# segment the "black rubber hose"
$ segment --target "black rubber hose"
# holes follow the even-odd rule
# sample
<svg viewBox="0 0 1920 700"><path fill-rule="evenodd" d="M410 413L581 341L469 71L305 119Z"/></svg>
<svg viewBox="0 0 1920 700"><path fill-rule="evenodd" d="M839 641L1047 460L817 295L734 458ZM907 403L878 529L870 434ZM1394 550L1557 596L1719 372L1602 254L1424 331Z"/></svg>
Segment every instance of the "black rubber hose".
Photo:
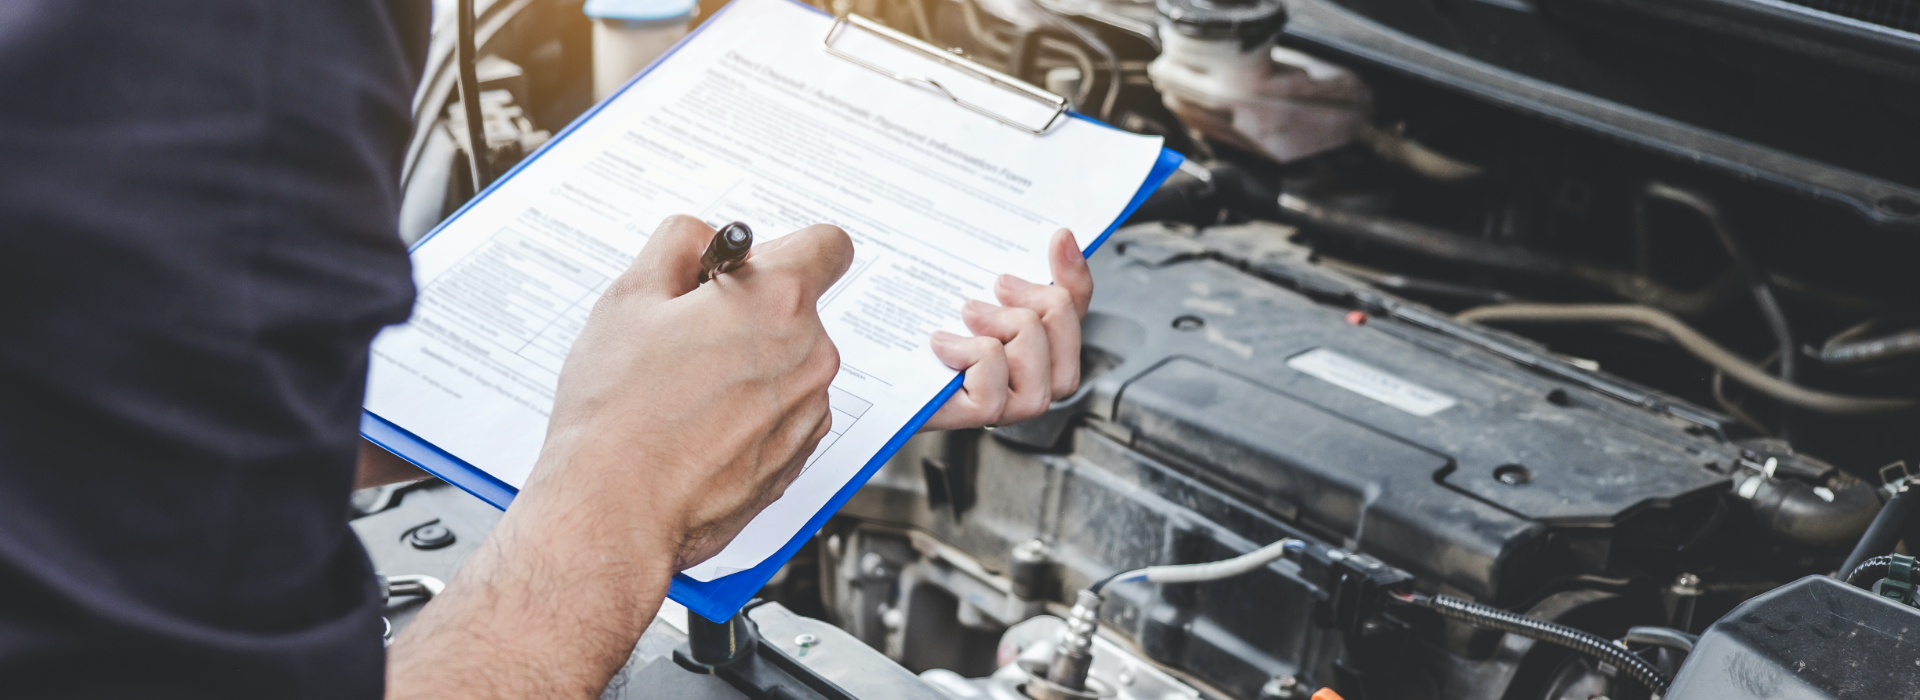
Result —
<svg viewBox="0 0 1920 700"><path fill-rule="evenodd" d="M1279 220L1278 189L1266 179L1233 165L1220 163L1202 164L1189 160L1151 194L1129 219L1130 223L1175 221L1208 227L1221 222L1223 209L1238 218L1262 220Z"/></svg>
<svg viewBox="0 0 1920 700"><path fill-rule="evenodd" d="M459 92L466 118L470 166L476 194L484 189L492 180L480 103L476 64L475 14L474 0L459 0L456 9L457 27L456 59L458 66L458 80Z"/></svg>
<svg viewBox="0 0 1920 700"><path fill-rule="evenodd" d="M1696 292L1680 292L1644 276L1578 260L1570 260L1552 254L1476 238L1413 222L1334 208L1291 194L1280 195L1274 219L1303 228L1310 236L1331 237L1385 247L1430 258L1550 280L1568 280L1639 303L1687 316L1700 316L1719 308L1738 294L1739 280L1731 275Z"/></svg>
<svg viewBox="0 0 1920 700"><path fill-rule="evenodd" d="M1413 596L1397 600L1434 610L1442 616L1482 628L1495 630L1569 648L1615 666L1656 693L1664 695L1671 681L1668 677L1638 655L1599 636L1560 624L1447 596Z"/></svg>
<svg viewBox="0 0 1920 700"><path fill-rule="evenodd" d="M1838 571L1847 574L1850 581L1852 572L1870 558L1890 552L1920 498L1915 495L1915 489L1908 488L1897 493L1883 506Z"/></svg>
<svg viewBox="0 0 1920 700"><path fill-rule="evenodd" d="M1860 588L1870 590L1873 584L1887 576L1894 555L1882 555L1868 559L1852 569L1847 573L1845 583Z"/></svg>
<svg viewBox="0 0 1920 700"><path fill-rule="evenodd" d="M1166 221L1187 223L1197 226L1205 226L1217 223L1222 205L1216 189L1215 179L1210 171L1189 161L1167 178L1135 211L1129 219L1129 223L1161 222Z"/></svg>
<svg viewBox="0 0 1920 700"><path fill-rule="evenodd" d="M1791 479L1773 479L1755 473L1748 478L1761 480L1755 484L1744 484L1740 491L1750 503L1756 520L1774 541L1819 551L1837 553L1862 540L1884 508L1868 483L1855 479L1834 479L1824 499L1811 484Z"/></svg>

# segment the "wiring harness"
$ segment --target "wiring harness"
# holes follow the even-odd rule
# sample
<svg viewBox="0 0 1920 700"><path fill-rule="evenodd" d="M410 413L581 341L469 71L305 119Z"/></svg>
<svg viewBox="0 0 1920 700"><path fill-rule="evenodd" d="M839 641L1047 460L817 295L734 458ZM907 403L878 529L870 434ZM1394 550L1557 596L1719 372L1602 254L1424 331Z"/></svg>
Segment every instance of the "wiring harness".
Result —
<svg viewBox="0 0 1920 700"><path fill-rule="evenodd" d="M1485 629L1491 629L1569 648L1614 666L1658 694L1664 694L1672 680L1651 664L1623 646L1596 635L1556 623L1472 602L1446 596L1426 596L1403 594L1393 597L1404 603L1433 610L1442 616Z"/></svg>

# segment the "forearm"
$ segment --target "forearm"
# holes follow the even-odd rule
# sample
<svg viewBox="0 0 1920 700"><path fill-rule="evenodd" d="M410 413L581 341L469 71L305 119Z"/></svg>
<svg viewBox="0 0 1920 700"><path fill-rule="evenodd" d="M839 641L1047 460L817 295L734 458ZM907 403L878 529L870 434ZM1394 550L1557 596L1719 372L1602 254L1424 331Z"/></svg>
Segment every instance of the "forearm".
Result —
<svg viewBox="0 0 1920 700"><path fill-rule="evenodd" d="M818 299L852 263L852 240L836 227L809 227L755 249L749 264L702 285L699 260L714 231L696 219L675 216L652 235L630 269L597 301L562 370L541 454L524 487L478 553L404 631L389 652L388 698L596 698L627 658L661 604L674 571L715 554L791 483L832 423L827 390L841 363L817 315Z"/></svg>
<svg viewBox="0 0 1920 700"><path fill-rule="evenodd" d="M597 698L608 680L625 663L637 639L659 609L672 574L677 541L664 533L624 531L596 507L582 508L580 497L552 497L531 489L515 502L487 541L440 597L430 603L389 649L387 698ZM636 507L630 498L624 503L602 503L602 507ZM589 496L586 503L616 500Z"/></svg>

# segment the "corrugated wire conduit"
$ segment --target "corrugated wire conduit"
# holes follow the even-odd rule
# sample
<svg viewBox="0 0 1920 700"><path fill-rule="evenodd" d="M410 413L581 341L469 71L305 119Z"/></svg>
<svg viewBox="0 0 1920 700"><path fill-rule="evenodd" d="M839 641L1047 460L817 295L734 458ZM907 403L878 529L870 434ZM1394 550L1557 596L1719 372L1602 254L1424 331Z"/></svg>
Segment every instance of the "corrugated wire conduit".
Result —
<svg viewBox="0 0 1920 700"><path fill-rule="evenodd" d="M1433 610L1442 616L1477 627L1499 631L1568 648L1610 664L1659 694L1665 694L1671 680L1651 664L1626 648L1602 637L1567 626L1505 610L1446 596L1399 595L1394 598L1408 604Z"/></svg>

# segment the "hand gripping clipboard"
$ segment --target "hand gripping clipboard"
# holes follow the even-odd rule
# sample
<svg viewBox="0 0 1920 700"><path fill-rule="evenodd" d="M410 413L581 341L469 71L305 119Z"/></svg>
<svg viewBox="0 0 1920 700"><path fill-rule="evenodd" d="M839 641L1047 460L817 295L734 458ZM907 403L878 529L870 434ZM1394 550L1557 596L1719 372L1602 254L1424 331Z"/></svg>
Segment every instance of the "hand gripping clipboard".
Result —
<svg viewBox="0 0 1920 700"><path fill-rule="evenodd" d="M823 40L822 49L835 57L941 95L958 106L1024 132L1043 136L1070 118L1107 126L1070 110L1066 99L911 38L863 17L850 15L836 18ZM958 376L918 413L777 552L754 567L704 582L677 573L670 584L669 597L709 620L722 621L734 615L900 449L960 386L964 377ZM506 509L518 492L514 487L393 422L364 410L360 430L365 439L499 508ZM617 92L592 108L462 207L414 245L420 247L570 135L683 46L699 37L703 24ZM1090 256L1184 161L1179 154L1165 148L1121 214L1082 251ZM732 3L715 16L737 9Z"/></svg>

